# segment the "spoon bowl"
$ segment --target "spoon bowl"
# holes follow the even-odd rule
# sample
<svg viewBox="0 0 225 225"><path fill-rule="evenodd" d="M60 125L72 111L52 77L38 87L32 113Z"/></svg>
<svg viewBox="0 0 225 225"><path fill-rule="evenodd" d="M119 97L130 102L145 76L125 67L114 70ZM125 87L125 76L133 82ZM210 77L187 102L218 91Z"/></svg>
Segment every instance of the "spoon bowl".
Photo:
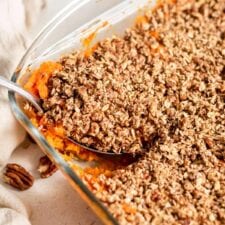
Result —
<svg viewBox="0 0 225 225"><path fill-rule="evenodd" d="M127 154L129 153L122 153L106 152L100 151L96 149L82 144L78 142L71 138L67 137L68 140L77 145L89 151L94 153L107 155L110 156L118 156L122 155Z"/></svg>

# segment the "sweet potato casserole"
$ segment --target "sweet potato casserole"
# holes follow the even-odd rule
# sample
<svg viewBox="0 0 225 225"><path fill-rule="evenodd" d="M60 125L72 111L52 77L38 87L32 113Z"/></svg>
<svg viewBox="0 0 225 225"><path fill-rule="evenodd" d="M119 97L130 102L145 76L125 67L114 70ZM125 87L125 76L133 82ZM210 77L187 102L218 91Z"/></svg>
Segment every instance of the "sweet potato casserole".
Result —
<svg viewBox="0 0 225 225"><path fill-rule="evenodd" d="M43 101L44 115L36 115L28 104L26 111L56 149L66 152L75 152L91 160L97 156L88 154L80 148L70 143L64 138L69 136L83 144L94 147L102 151L124 152L141 155L137 161L125 167L114 167L109 173L107 167L80 172L80 176L118 221L120 225L178 224L186 225L225 224L225 0L180 0L178 1L161 1L153 10L138 18L134 27L127 29L123 37L116 36L99 42L92 50L90 54L78 51L65 55L57 62L47 62L35 71L26 85L27 89L40 96ZM42 79L38 78L41 73Z"/></svg>

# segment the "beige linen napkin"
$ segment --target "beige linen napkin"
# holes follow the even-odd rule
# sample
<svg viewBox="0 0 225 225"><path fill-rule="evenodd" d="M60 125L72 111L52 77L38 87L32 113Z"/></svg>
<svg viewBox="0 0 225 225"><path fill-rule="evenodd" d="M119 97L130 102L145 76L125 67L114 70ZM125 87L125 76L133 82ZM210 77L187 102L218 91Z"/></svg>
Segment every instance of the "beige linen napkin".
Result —
<svg viewBox="0 0 225 225"><path fill-rule="evenodd" d="M16 65L27 47L28 33L27 27L33 23L41 9L45 0L16 0L18 1L10 0L1 0L0 3L0 75L9 78L14 70ZM0 89L0 172L3 168L13 151L25 138L25 132L15 119L11 112L10 107L8 102L7 91L1 88ZM17 197L8 190L6 190L0 183L0 225L29 225L28 214L25 206Z"/></svg>
<svg viewBox="0 0 225 225"><path fill-rule="evenodd" d="M6 94L0 93L0 149L1 154L0 155L0 169L2 169L7 162L11 154L18 144L24 140L25 136L25 132L15 120L12 114L8 103L4 95ZM28 214L26 209L24 205L15 195L11 193L2 186L0 184L0 225L26 225L30 224L28 220Z"/></svg>
<svg viewBox="0 0 225 225"><path fill-rule="evenodd" d="M25 136L25 132L21 126L17 122L12 114L8 101L8 100L5 95L7 95L2 93L5 92L1 90L0 95L0 144L1 148L0 161L0 168L2 168L7 162L9 158L13 151L18 145L20 143L24 140Z"/></svg>
<svg viewBox="0 0 225 225"><path fill-rule="evenodd" d="M30 223L28 220L28 213L25 207L21 201L13 194L6 190L4 187L0 186L0 225L30 225Z"/></svg>
<svg viewBox="0 0 225 225"><path fill-rule="evenodd" d="M13 116L8 102L7 95L6 91L1 89L0 92L0 170L1 172L7 162L13 151L25 138L25 133L24 129L20 126ZM24 205L15 195L11 193L2 186L0 184L0 225L28 225L30 224L28 220L28 214L26 209Z"/></svg>
<svg viewBox="0 0 225 225"><path fill-rule="evenodd" d="M7 162L11 154L18 144L23 140L25 136L25 132L19 125L16 121L11 112L8 101L7 95L7 91L1 88L0 91L0 158L0 169L2 172L2 169ZM22 38L17 39L20 33L21 32L16 32L16 37L12 38L13 27L9 25L10 18L12 14L15 9L10 8L8 14L4 13L0 13L0 69L0 75L3 76L9 77L12 69L18 59L19 55L23 53L24 47L22 43ZM0 225L29 225L28 216L27 210L24 205L15 195L11 193L2 186L0 186ZM0 2L0 8L4 11L9 5L11 3L4 0ZM22 8L18 8L18 17L23 16ZM16 50L11 52L11 49Z"/></svg>

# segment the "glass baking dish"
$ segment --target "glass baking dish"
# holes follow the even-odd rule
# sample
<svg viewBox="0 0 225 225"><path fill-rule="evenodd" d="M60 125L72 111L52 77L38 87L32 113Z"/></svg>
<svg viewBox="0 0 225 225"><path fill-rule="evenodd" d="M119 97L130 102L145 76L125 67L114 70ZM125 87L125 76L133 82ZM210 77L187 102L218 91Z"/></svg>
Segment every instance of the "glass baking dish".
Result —
<svg viewBox="0 0 225 225"><path fill-rule="evenodd" d="M122 36L125 29L133 25L136 17L155 5L155 1L143 0L78 0L74 0L67 6L54 18L50 22L40 33L22 58L12 77L12 81L22 85L27 81L31 71L45 61L58 59L65 53L80 49L84 50L100 40L113 35L117 35ZM82 181L66 160L53 148L25 114L21 106L21 99L13 93L9 91L9 98L12 110L17 119L33 138L41 148L55 163L64 174L68 178L69 182L105 224L119 224L111 214L97 199L94 195ZM90 37L91 34L95 34L88 46L84 44L84 39ZM79 159L72 162L80 166Z"/></svg>

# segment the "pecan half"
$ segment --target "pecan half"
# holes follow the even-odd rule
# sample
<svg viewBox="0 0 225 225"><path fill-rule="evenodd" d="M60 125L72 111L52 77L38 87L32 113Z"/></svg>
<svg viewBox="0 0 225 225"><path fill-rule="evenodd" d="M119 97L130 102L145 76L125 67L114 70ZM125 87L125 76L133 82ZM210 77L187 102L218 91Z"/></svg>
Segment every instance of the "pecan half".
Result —
<svg viewBox="0 0 225 225"><path fill-rule="evenodd" d="M38 170L40 173L41 178L47 178L55 173L57 170L58 169L54 164L47 156L42 156L44 157L41 157L39 162L38 169Z"/></svg>
<svg viewBox="0 0 225 225"><path fill-rule="evenodd" d="M33 177L26 169L19 165L15 163L11 163L6 165L6 169L4 173L4 182L20 190L25 190L29 188L33 185L34 179Z"/></svg>

